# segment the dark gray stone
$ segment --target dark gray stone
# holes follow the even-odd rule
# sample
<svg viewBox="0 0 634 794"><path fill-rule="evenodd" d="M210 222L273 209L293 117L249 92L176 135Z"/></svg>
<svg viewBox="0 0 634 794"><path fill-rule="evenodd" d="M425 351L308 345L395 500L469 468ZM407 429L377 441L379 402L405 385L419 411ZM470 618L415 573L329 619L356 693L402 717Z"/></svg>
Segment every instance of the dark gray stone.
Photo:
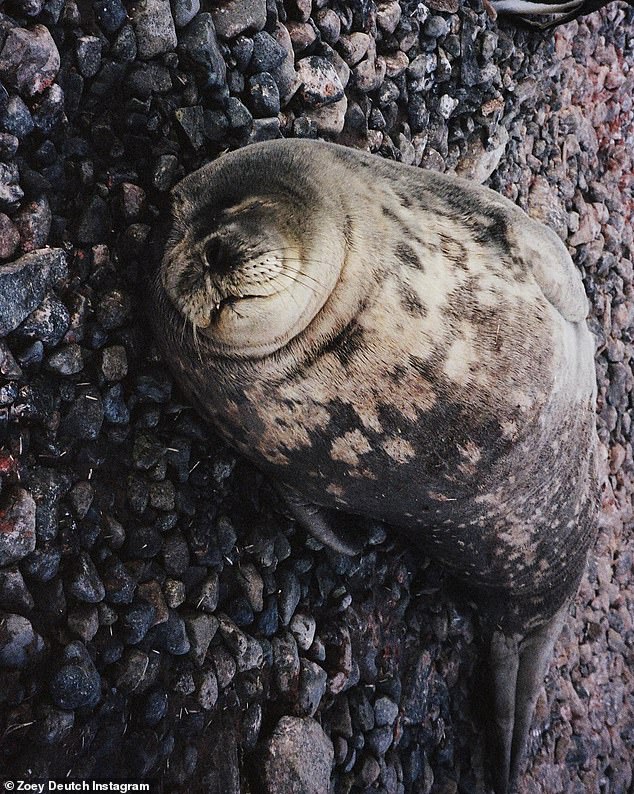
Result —
<svg viewBox="0 0 634 794"><path fill-rule="evenodd" d="M67 376L79 373L83 370L84 364L81 347L77 343L72 343L57 350L48 357L46 364L49 369L61 375Z"/></svg>
<svg viewBox="0 0 634 794"><path fill-rule="evenodd" d="M398 705L393 701L386 697L379 697L375 702L374 707L375 723L378 727L389 726L393 725L398 715L399 709Z"/></svg>
<svg viewBox="0 0 634 794"><path fill-rule="evenodd" d="M53 546L48 547L44 546L38 548L33 552L23 561L22 566L25 573L34 580L42 582L47 582L52 580L57 575L61 559L61 553L59 549Z"/></svg>
<svg viewBox="0 0 634 794"><path fill-rule="evenodd" d="M101 679L89 654L84 644L78 640L66 646L62 654L62 665L53 676L50 683L50 695L55 705L64 710L71 710L79 708L92 708L97 705L101 697Z"/></svg>
<svg viewBox="0 0 634 794"><path fill-rule="evenodd" d="M0 209L12 210L23 197L24 193L19 184L20 175L17 165L13 164L8 164L0 162ZM0 112L0 120L1 118L1 110Z"/></svg>
<svg viewBox="0 0 634 794"><path fill-rule="evenodd" d="M270 72L280 65L286 56L286 50L270 34L263 31L256 34L253 38L253 51L249 66L249 70L253 73L264 72Z"/></svg>
<svg viewBox="0 0 634 794"><path fill-rule="evenodd" d="M62 434L80 440L88 441L95 440L99 434L104 418L104 410L102 401L99 395L91 392L82 394L74 400L62 421L60 428Z"/></svg>
<svg viewBox="0 0 634 794"><path fill-rule="evenodd" d="M202 614L198 614L185 619L187 632L191 645L191 650L193 658L198 665L202 666L211 642L218 629L218 620L212 615Z"/></svg>
<svg viewBox="0 0 634 794"><path fill-rule="evenodd" d="M435 39L443 38L450 31L450 24L445 18L438 15L432 15L425 21L423 28L425 35Z"/></svg>
<svg viewBox="0 0 634 794"><path fill-rule="evenodd" d="M127 645L136 645L144 638L154 622L155 616L155 610L153 606L144 601L134 601L132 605L123 610L121 617L121 623L123 639Z"/></svg>
<svg viewBox="0 0 634 794"><path fill-rule="evenodd" d="M74 723L74 712L60 709L54 707L46 704L41 707L40 714L33 729L33 733L36 743L44 745L57 745L69 734L73 727Z"/></svg>
<svg viewBox="0 0 634 794"><path fill-rule="evenodd" d="M141 711L141 718L144 723L150 727L154 727L164 718L167 713L169 702L168 694L163 690L156 690L147 694L144 698Z"/></svg>
<svg viewBox="0 0 634 794"><path fill-rule="evenodd" d="M78 38L76 45L76 55L78 68L81 75L86 78L92 78L98 73L101 63L101 55L102 47L101 40L94 36L83 36Z"/></svg>
<svg viewBox="0 0 634 794"><path fill-rule="evenodd" d="M4 609L10 610L14 609L20 612L28 612L34 607L34 600L25 583L20 569L16 566L13 567L0 569L0 606Z"/></svg>
<svg viewBox="0 0 634 794"><path fill-rule="evenodd" d="M327 677L326 671L315 662L302 658L300 664L299 694L297 704L297 709L296 713L301 716L313 717L318 708L326 691Z"/></svg>
<svg viewBox="0 0 634 794"><path fill-rule="evenodd" d="M284 626L288 626L298 605L301 595L301 588L297 577L292 571L284 571L281 576L281 591L279 597L279 611L281 621Z"/></svg>
<svg viewBox="0 0 634 794"><path fill-rule="evenodd" d="M55 84L45 90L32 108L32 116L35 127L42 133L46 135L50 134L57 126L61 121L65 107L63 90L59 85Z"/></svg>
<svg viewBox="0 0 634 794"><path fill-rule="evenodd" d="M10 668L24 669L38 659L44 649L44 641L34 630L29 620L21 615L0 612L0 665Z"/></svg>
<svg viewBox="0 0 634 794"><path fill-rule="evenodd" d="M6 86L17 89L22 96L32 96L43 91L54 82L60 67L60 56L54 41L48 29L44 25L38 24L29 29L14 27L9 31L0 54L0 77Z"/></svg>
<svg viewBox="0 0 634 794"><path fill-rule="evenodd" d="M0 375L8 380L11 380L21 378L23 373L18 363L13 356L7 344L0 338Z"/></svg>
<svg viewBox="0 0 634 794"><path fill-rule="evenodd" d="M77 241L82 245L91 245L103 242L108 239L111 227L111 217L108 203L100 195L94 195L90 199L84 206L80 219L77 231Z"/></svg>
<svg viewBox="0 0 634 794"><path fill-rule="evenodd" d="M267 20L267 11L266 0L223 0L211 10L218 35L227 39L233 38L242 33L249 34L255 33L263 29Z"/></svg>
<svg viewBox="0 0 634 794"><path fill-rule="evenodd" d="M33 130L35 126L31 113L21 97L13 94L4 107L0 107L0 130L21 140L30 134ZM0 202L3 196L0 192Z"/></svg>
<svg viewBox="0 0 634 794"><path fill-rule="evenodd" d="M105 596L105 589L100 577L90 556L85 552L80 552L72 567L71 574L69 578L69 585L68 592L80 601L91 604L101 602Z"/></svg>
<svg viewBox="0 0 634 794"><path fill-rule="evenodd" d="M120 0L93 0L93 7L98 23L106 33L114 33L121 27L127 18L127 13L125 8Z"/></svg>
<svg viewBox="0 0 634 794"><path fill-rule="evenodd" d="M217 41L212 15L208 13L199 13L179 34L178 50L185 60L192 64L196 72L201 78L204 88L219 89L226 85L226 65Z"/></svg>
<svg viewBox="0 0 634 794"><path fill-rule="evenodd" d="M44 247L47 241L51 227L52 215L47 196L42 196L21 207L12 220L20 233L21 247L24 252L29 252Z"/></svg>
<svg viewBox="0 0 634 794"><path fill-rule="evenodd" d="M111 49L111 53L112 57L121 62L132 62L136 59L137 51L136 38L132 26L127 24L119 32Z"/></svg>
<svg viewBox="0 0 634 794"><path fill-rule="evenodd" d="M152 176L152 181L157 190L164 192L168 190L174 184L178 167L178 159L175 155L162 155L157 159Z"/></svg>
<svg viewBox="0 0 634 794"><path fill-rule="evenodd" d="M199 105L195 105L176 109L174 113L176 121L184 134L188 142L194 150L200 149L204 142L204 119L203 108Z"/></svg>
<svg viewBox="0 0 634 794"><path fill-rule="evenodd" d="M275 139L281 137L280 119L276 117L271 118L255 119L252 129L247 141L248 144Z"/></svg>
<svg viewBox="0 0 634 794"><path fill-rule="evenodd" d="M205 109L203 115L203 130L205 138L212 141L222 141L229 130L229 121L226 114L222 111Z"/></svg>
<svg viewBox="0 0 634 794"><path fill-rule="evenodd" d="M47 294L40 305L21 323L15 333L21 340L36 339L48 347L57 346L62 340L70 325L70 316L65 304L53 294Z"/></svg>
<svg viewBox="0 0 634 794"><path fill-rule="evenodd" d="M170 609L168 620L154 627L148 635L148 639L152 647L166 652L173 655L182 655L187 653L190 649L190 644L182 617L174 610Z"/></svg>
<svg viewBox="0 0 634 794"><path fill-rule="evenodd" d="M251 76L248 80L248 85L250 97L250 103L252 112L255 117L269 117L276 116L280 110L280 100L278 87L271 75L266 72L262 72Z"/></svg>
<svg viewBox="0 0 634 794"><path fill-rule="evenodd" d="M129 13L136 36L138 56L143 59L150 59L175 49L177 44L177 37L171 12L169 0L138 0L130 8Z"/></svg>
<svg viewBox="0 0 634 794"><path fill-rule="evenodd" d="M234 131L241 131L250 130L253 122L252 115L240 100L235 97L230 97L227 103L226 111L230 126Z"/></svg>
<svg viewBox="0 0 634 794"><path fill-rule="evenodd" d="M15 488L9 492L0 511L0 566L5 566L21 560L35 549L36 541L36 504L30 493L21 488Z"/></svg>
<svg viewBox="0 0 634 794"><path fill-rule="evenodd" d="M44 0L14 0L11 4L13 8L28 16L38 16L42 11L44 4Z"/></svg>
<svg viewBox="0 0 634 794"><path fill-rule="evenodd" d="M199 12L200 10L200 0L171 0L172 10L172 14L176 28L182 28L192 21Z"/></svg>
<svg viewBox="0 0 634 794"><path fill-rule="evenodd" d="M132 303L129 294L119 289L112 289L101 296L96 309L96 316L101 327L107 330L112 330L120 327L124 325L130 316L132 309Z"/></svg>
<svg viewBox="0 0 634 794"><path fill-rule="evenodd" d="M117 384L106 390L103 396L103 400L104 420L112 424L119 425L125 425L129 423L130 417L130 411L124 399L124 391L121 384Z"/></svg>
<svg viewBox="0 0 634 794"><path fill-rule="evenodd" d="M301 794L322 794L330 790L330 777L333 765L334 753L332 743L315 720L311 718L286 717L281 718L265 746L262 768L262 775L265 794L278 794L282 792L301 792Z"/></svg>

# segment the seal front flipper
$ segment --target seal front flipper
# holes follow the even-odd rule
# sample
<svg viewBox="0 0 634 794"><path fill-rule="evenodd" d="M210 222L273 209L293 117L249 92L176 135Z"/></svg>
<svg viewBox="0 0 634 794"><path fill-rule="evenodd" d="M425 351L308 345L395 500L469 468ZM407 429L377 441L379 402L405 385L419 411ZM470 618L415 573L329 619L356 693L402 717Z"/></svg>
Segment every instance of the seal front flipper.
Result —
<svg viewBox="0 0 634 794"><path fill-rule="evenodd" d="M322 543L336 552L350 556L355 556L363 551L363 544L341 538L332 527L332 523L328 518L328 511L321 507L304 499L300 494L288 485L276 483L279 492L293 516L306 531Z"/></svg>
<svg viewBox="0 0 634 794"><path fill-rule="evenodd" d="M490 665L492 674L494 719L493 730L498 767L495 782L495 794L511 794L518 780L534 709L540 689L546 674L556 640L559 636L568 611L568 601L547 623L524 636L517 634L506 634L498 630L493 633L490 648Z"/></svg>

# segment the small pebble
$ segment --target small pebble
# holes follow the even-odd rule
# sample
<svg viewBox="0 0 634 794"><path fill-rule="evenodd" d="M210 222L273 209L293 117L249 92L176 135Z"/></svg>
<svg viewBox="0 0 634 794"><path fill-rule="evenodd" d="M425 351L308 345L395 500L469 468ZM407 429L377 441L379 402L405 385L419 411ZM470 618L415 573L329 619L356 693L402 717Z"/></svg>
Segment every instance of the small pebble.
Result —
<svg viewBox="0 0 634 794"><path fill-rule="evenodd" d="M304 101L310 107L316 108L336 102L344 96L344 90L336 70L327 60L318 56L311 56L301 59L297 64L298 78L301 82L300 93Z"/></svg>
<svg viewBox="0 0 634 794"><path fill-rule="evenodd" d="M301 718L285 716L281 718L264 747L262 766L262 772L267 792L287 792L298 790L305 794L322 794L329 790L331 772L334 759L334 750L331 742L317 722L311 718Z"/></svg>
<svg viewBox="0 0 634 794"><path fill-rule="evenodd" d="M45 195L39 198L23 205L13 218L13 222L19 231L22 251L29 252L44 247L47 241L51 227L52 215L48 200Z"/></svg>
<svg viewBox="0 0 634 794"><path fill-rule="evenodd" d="M9 217L5 213L0 213L0 260L10 259L14 254L20 242L20 235L18 229Z"/></svg>
<svg viewBox="0 0 634 794"><path fill-rule="evenodd" d="M44 298L41 303L21 324L15 333L22 339L36 339L48 347L53 348L60 344L69 328L70 316L65 304L54 295L49 293Z"/></svg>
<svg viewBox="0 0 634 794"><path fill-rule="evenodd" d="M205 13L198 13L179 35L178 48L180 52L202 78L202 84L205 88L217 90L223 88L226 84L226 65L217 40L212 14Z"/></svg>
<svg viewBox="0 0 634 794"><path fill-rule="evenodd" d="M72 729L74 724L74 712L61 709L46 704L41 707L41 713L33 729L34 738L37 743L43 745L55 745L59 744L68 736Z"/></svg>
<svg viewBox="0 0 634 794"><path fill-rule="evenodd" d="M174 610L170 610L168 620L154 627L148 636L153 648L164 651L172 655L179 656L186 654L190 649L190 643L188 639L183 618Z"/></svg>
<svg viewBox="0 0 634 794"><path fill-rule="evenodd" d="M280 110L280 99L278 87L272 76L265 72L252 75L248 80L248 87L250 99L250 104L253 115L257 118L275 116Z"/></svg>
<svg viewBox="0 0 634 794"><path fill-rule="evenodd" d="M61 655L62 664L50 681L50 695L55 705L62 709L69 710L80 708L92 708L97 705L101 697L101 679L87 650L83 643L76 640L65 647Z"/></svg>
<svg viewBox="0 0 634 794"><path fill-rule="evenodd" d="M34 550L36 542L36 506L33 498L29 492L21 488L16 488L9 493L0 509L0 525L4 528L0 535L0 566L9 565L22 559Z"/></svg>
<svg viewBox="0 0 634 794"><path fill-rule="evenodd" d="M171 11L169 0L139 0L130 7L129 13L135 33L139 57L146 59L154 58L176 48L177 38Z"/></svg>
<svg viewBox="0 0 634 794"><path fill-rule="evenodd" d="M14 566L0 569L0 607L8 610L15 609L21 612L30 612L34 605L34 600L25 583L22 573L18 567Z"/></svg>
<svg viewBox="0 0 634 794"><path fill-rule="evenodd" d="M93 6L97 20L104 31L111 34L119 30L127 18L127 12L121 0L98 0L92 4Z"/></svg>
<svg viewBox="0 0 634 794"><path fill-rule="evenodd" d="M0 665L9 668L22 669L38 659L44 649L44 642L41 636L35 632L31 623L28 619L20 615L0 612Z"/></svg>
<svg viewBox="0 0 634 794"><path fill-rule="evenodd" d="M213 19L218 35L227 39L231 39L241 34L250 34L263 30L267 19L267 7L266 0L224 0L221 6L212 8Z"/></svg>
<svg viewBox="0 0 634 794"><path fill-rule="evenodd" d="M0 209L9 211L15 208L25 194L19 185L20 175L17 165L4 163L0 162ZM6 114L11 110L10 100L5 106L4 111L0 105L0 129L3 129L3 119L7 118ZM28 131L32 130L32 126Z"/></svg>
<svg viewBox="0 0 634 794"><path fill-rule="evenodd" d="M4 41L4 45L0 53L0 77L6 86L16 88L23 97L29 97L42 92L52 84L56 77L60 67L60 56L55 43L49 31L44 25L36 24L30 29L15 27L10 28Z"/></svg>
<svg viewBox="0 0 634 794"><path fill-rule="evenodd" d="M172 14L176 28L180 28L184 27L199 14L200 8L200 0L172 0Z"/></svg>

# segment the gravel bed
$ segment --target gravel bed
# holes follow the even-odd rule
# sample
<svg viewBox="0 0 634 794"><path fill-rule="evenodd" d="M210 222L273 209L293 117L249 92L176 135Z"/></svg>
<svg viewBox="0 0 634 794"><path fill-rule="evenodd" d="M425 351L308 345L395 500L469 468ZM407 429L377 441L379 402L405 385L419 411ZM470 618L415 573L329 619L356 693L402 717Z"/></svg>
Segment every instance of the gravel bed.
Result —
<svg viewBox="0 0 634 794"><path fill-rule="evenodd" d="M277 137L321 137L488 184L558 231L583 274L597 340L598 420L607 473L600 538L538 704L521 794L631 792L634 757L634 583L632 418L634 341L634 8L617 3L543 37L492 19L479 2L338 0L7 0L0 10L0 768L8 777L152 778L157 792L202 791L212 794L326 794L330 776L335 793L446 794L489 791L482 729L477 615L435 566L380 524L367 524L364 554L351 559L329 552L298 529L259 474L210 434L175 388L149 334L145 298L169 191L179 178L227 149Z"/></svg>

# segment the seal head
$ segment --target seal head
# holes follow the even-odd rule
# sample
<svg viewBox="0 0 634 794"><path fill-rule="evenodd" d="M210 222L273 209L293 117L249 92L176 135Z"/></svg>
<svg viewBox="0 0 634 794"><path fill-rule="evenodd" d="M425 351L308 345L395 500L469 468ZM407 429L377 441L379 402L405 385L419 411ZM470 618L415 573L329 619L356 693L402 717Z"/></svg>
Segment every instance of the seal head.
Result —
<svg viewBox="0 0 634 794"><path fill-rule="evenodd" d="M161 285L172 304L184 321L204 337L206 350L230 357L245 358L264 356L283 346L303 330L320 310L339 277L344 255L342 242L332 223L334 201L320 201L315 185L306 180L304 184L290 186L284 174L270 174L264 190L252 189L264 177L259 168L242 168L238 174L221 160L217 176L222 188L214 192L213 203L198 200L197 177L183 180L173 193L173 225L161 274Z"/></svg>

